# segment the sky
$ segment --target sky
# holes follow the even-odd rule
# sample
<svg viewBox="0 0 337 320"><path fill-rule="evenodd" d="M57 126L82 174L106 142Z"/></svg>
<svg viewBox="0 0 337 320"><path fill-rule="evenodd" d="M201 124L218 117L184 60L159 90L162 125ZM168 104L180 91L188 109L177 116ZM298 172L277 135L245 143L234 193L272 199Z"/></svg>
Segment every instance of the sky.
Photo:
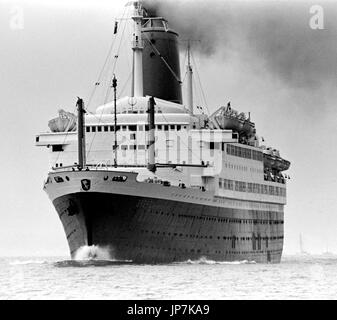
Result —
<svg viewBox="0 0 337 320"><path fill-rule="evenodd" d="M290 161L287 204L285 208L285 253L291 254L299 251L299 235L302 234L305 250L314 254L328 250L337 253L337 216L336 141L337 113L336 109L337 35L337 6L331 1L206 1L193 1L187 0L156 4L156 11L167 18L172 28L179 32L182 39L196 39L193 51L193 67L202 84L202 91L197 80L195 100L199 104L204 104L203 93L210 113L230 100L234 108L251 114L259 135L264 137L267 144L280 150L282 156ZM122 16L125 1L91 0L26 0L10 1L0 0L0 94L1 100L0 117L2 121L0 132L2 138L0 199L0 256L37 255L65 256L69 254L65 235L57 215L42 186L49 170L47 149L35 147L35 135L48 130L48 121L56 116L59 108L72 112L78 95L88 101L113 39L114 18ZM311 12L313 4L323 9L323 29L313 29L310 23L316 11ZM92 112L102 101L103 93L98 92L90 107ZM127 78L120 68L115 70L121 84L127 84ZM181 60L184 61L183 43ZM108 80L108 72L102 78Z"/></svg>

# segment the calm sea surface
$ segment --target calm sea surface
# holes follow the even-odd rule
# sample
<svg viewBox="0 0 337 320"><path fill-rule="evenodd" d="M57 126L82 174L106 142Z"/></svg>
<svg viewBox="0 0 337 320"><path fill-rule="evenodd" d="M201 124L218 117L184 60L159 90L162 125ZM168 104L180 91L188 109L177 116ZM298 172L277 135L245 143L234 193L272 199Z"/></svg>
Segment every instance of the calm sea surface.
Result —
<svg viewBox="0 0 337 320"><path fill-rule="evenodd" d="M250 262L217 263L205 260L166 265L136 265L111 261L68 261L64 258L30 258L24 257L0 259L0 299L189 299L337 299L337 256L284 256L281 264L257 264Z"/></svg>

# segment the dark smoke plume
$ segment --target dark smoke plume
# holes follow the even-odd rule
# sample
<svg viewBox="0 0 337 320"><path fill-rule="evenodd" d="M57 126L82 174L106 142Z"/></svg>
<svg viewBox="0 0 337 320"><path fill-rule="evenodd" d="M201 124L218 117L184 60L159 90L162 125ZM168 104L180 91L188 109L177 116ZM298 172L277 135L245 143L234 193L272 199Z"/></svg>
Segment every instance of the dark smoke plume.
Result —
<svg viewBox="0 0 337 320"><path fill-rule="evenodd" d="M325 1L225 1L217 1L213 0L201 1L196 0L190 1L146 0L143 5L153 14L165 17L172 28L180 34L180 39L201 40L193 45L202 55L221 55L225 62L229 52L236 52L244 62L253 58L261 59L265 65L267 70L281 79L288 85L293 87L317 89L328 81L336 81L337 51L337 7L333 2ZM316 4L322 5L324 12L325 30L314 30L310 28L309 23L311 16L310 7Z"/></svg>

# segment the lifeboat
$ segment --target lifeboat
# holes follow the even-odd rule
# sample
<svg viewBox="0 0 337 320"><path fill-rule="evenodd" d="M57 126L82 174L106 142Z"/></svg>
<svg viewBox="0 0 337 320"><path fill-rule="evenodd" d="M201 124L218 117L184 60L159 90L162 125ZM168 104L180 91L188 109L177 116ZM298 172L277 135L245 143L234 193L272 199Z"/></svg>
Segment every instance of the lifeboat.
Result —
<svg viewBox="0 0 337 320"><path fill-rule="evenodd" d="M231 130L239 132L242 130L244 124L245 123L237 118L226 115L220 115L215 117L219 125L222 129Z"/></svg>
<svg viewBox="0 0 337 320"><path fill-rule="evenodd" d="M288 170L290 166L290 162L284 159L279 156L275 155L272 151L266 150L264 150L263 156L264 166L267 168L281 172L282 171Z"/></svg>
<svg viewBox="0 0 337 320"><path fill-rule="evenodd" d="M215 117L216 122L217 122L221 129L230 130L237 131L235 132L240 132L243 128L246 119L243 113L238 114L238 112L230 107L230 106L225 107L227 108L223 107L221 108L221 112L217 115Z"/></svg>
<svg viewBox="0 0 337 320"><path fill-rule="evenodd" d="M76 117L73 113L67 112L61 109L60 111L59 109L59 117L53 119L48 122L49 129L53 132L66 132L75 131L76 129Z"/></svg>
<svg viewBox="0 0 337 320"><path fill-rule="evenodd" d="M254 136L256 132L255 128L255 124L252 122L248 120L245 120L242 128L240 132L240 134L242 134L248 137L250 137Z"/></svg>

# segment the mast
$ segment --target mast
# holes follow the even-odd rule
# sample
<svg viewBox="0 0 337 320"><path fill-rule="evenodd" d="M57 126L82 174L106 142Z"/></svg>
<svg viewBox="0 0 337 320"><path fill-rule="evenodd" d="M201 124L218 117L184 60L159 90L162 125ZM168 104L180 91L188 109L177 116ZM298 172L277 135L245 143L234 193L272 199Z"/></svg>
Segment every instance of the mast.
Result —
<svg viewBox="0 0 337 320"><path fill-rule="evenodd" d="M131 78L132 76L131 81L131 95L129 95L133 98L135 95L134 84L135 82L134 78L135 79L134 75L135 73L135 52L133 49L132 62L132 69Z"/></svg>
<svg viewBox="0 0 337 320"><path fill-rule="evenodd" d="M117 80L115 76L115 74L112 81L112 86L114 90L114 167L117 168Z"/></svg>
<svg viewBox="0 0 337 320"><path fill-rule="evenodd" d="M132 97L134 96L143 97L143 57L142 59L143 52L143 42L141 37L143 13L141 5L139 1L136 2L134 2L134 12L132 17L134 24L135 31L133 35L132 47L133 53L133 71L132 78L133 80L131 92Z"/></svg>
<svg viewBox="0 0 337 320"><path fill-rule="evenodd" d="M84 107L84 103L82 99L78 97L77 103L76 104L78 112L78 122L77 126L78 138L78 166L79 170L81 170L85 167L86 163L85 137L84 128L85 123L84 116L85 112Z"/></svg>
<svg viewBox="0 0 337 320"><path fill-rule="evenodd" d="M148 132L148 170L154 172L156 171L155 158L155 106L155 102L154 97L150 97L148 103L148 127L149 125Z"/></svg>
<svg viewBox="0 0 337 320"><path fill-rule="evenodd" d="M299 238L300 252L301 254L305 253L303 246L302 233L301 235L300 233Z"/></svg>
<svg viewBox="0 0 337 320"><path fill-rule="evenodd" d="M188 49L188 56L187 75L187 106L191 115L193 115L193 77L193 72L191 64L190 47L190 40L188 40L187 51Z"/></svg>

